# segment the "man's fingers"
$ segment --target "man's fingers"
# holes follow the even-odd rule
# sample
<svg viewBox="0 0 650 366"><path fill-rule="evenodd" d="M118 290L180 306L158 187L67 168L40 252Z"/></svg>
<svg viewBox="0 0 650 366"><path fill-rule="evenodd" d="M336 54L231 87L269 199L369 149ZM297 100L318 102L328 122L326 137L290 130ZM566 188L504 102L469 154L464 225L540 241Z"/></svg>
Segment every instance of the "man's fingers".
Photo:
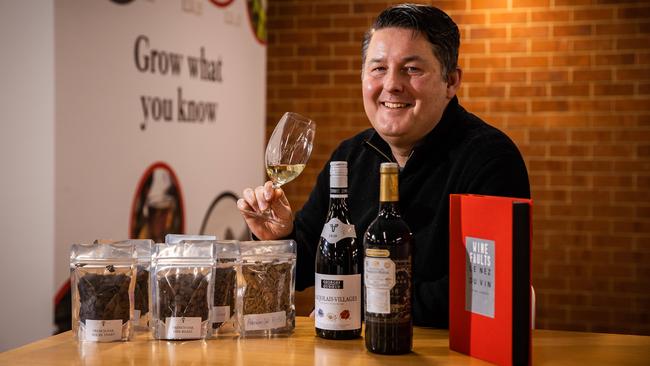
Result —
<svg viewBox="0 0 650 366"><path fill-rule="evenodd" d="M267 202L271 202L274 196L274 191L273 186L271 181L267 181L264 185L263 187L264 189L264 198L265 198Z"/></svg>
<svg viewBox="0 0 650 366"><path fill-rule="evenodd" d="M268 202L265 196L264 192L265 190L263 186L260 186L256 187L254 192L257 203L261 211L264 211L269 207Z"/></svg>
<svg viewBox="0 0 650 366"><path fill-rule="evenodd" d="M243 195L244 199L253 211L259 211L259 210L255 195L253 190L249 188L247 188L243 191Z"/></svg>
<svg viewBox="0 0 650 366"><path fill-rule="evenodd" d="M278 189L274 189L273 193L274 199L271 203L271 207L275 210L285 208L290 205L286 196L281 188L276 188Z"/></svg>
<svg viewBox="0 0 650 366"><path fill-rule="evenodd" d="M244 189L242 198L237 201L237 205L252 233L259 238L265 240L270 240L285 237L291 233L293 226L291 209L287 198L281 188L274 189L270 181L262 186ZM273 216L275 221L269 221L264 218L259 217L259 213L269 208L271 206L273 210Z"/></svg>
<svg viewBox="0 0 650 366"><path fill-rule="evenodd" d="M239 210L252 210L252 207L247 203L245 199L241 198L237 200L237 206Z"/></svg>
<svg viewBox="0 0 650 366"><path fill-rule="evenodd" d="M275 188L275 193L276 197L279 197L278 201L287 206L289 205L289 202L284 192L281 188L277 188L276 190Z"/></svg>

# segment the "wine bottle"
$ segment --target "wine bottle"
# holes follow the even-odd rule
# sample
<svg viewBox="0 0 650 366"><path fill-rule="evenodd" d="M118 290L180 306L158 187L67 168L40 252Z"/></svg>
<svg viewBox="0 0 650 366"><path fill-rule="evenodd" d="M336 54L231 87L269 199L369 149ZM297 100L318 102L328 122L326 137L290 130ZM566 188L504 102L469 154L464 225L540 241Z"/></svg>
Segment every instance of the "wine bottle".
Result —
<svg viewBox="0 0 650 366"><path fill-rule="evenodd" d="M362 309L361 294L361 274L362 264L361 249L356 238L355 226L349 220L347 197L347 161L331 161L330 166L330 197L329 208L325 224L322 231L316 255L315 272L315 320L316 334L322 338L333 339L349 339L359 337L361 333L361 313Z"/></svg>
<svg viewBox="0 0 650 366"><path fill-rule="evenodd" d="M382 163L380 167L380 202L378 215L365 232L363 241L365 257L364 264L365 330L365 345L369 351L382 354L401 354L410 352L412 348L412 325L411 308L412 286L412 262L411 253L414 240L410 230L400 214L398 206L399 197L398 186L398 166L394 163Z"/></svg>

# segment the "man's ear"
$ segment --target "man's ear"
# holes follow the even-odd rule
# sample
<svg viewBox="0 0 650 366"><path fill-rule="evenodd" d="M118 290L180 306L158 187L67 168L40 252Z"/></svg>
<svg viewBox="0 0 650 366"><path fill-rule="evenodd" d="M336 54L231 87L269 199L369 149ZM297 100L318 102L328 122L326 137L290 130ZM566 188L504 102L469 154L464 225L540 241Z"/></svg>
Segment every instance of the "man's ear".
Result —
<svg viewBox="0 0 650 366"><path fill-rule="evenodd" d="M447 89L447 99L451 99L455 96L457 91L461 84L462 75L462 71L460 68L456 68L456 70L448 74Z"/></svg>

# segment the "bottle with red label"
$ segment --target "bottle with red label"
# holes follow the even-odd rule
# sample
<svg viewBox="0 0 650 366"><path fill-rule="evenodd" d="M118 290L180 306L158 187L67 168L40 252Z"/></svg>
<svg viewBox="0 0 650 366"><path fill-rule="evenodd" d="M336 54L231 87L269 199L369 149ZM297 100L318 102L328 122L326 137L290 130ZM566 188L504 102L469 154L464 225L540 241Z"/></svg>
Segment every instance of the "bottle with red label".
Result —
<svg viewBox="0 0 650 366"><path fill-rule="evenodd" d="M333 339L350 339L359 337L361 333L361 278L362 262L361 249L358 245L355 229L349 218L347 196L347 161L331 161L330 166L330 202L326 221L324 225L316 255L315 272L315 320L316 334L322 338Z"/></svg>

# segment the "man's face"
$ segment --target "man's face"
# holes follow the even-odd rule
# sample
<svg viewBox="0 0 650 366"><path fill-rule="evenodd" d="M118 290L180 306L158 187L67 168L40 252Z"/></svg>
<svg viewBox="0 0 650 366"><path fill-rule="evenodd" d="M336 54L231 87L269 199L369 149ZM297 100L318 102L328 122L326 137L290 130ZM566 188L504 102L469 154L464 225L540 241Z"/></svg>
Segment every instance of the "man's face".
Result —
<svg viewBox="0 0 650 366"><path fill-rule="evenodd" d="M449 101L454 95L459 82L449 84L442 78L441 65L434 55L430 44L424 36L409 29L395 28L384 28L374 32L370 41L363 70L362 82L364 109L372 125L384 140L394 147L403 148L410 148L435 127Z"/></svg>

